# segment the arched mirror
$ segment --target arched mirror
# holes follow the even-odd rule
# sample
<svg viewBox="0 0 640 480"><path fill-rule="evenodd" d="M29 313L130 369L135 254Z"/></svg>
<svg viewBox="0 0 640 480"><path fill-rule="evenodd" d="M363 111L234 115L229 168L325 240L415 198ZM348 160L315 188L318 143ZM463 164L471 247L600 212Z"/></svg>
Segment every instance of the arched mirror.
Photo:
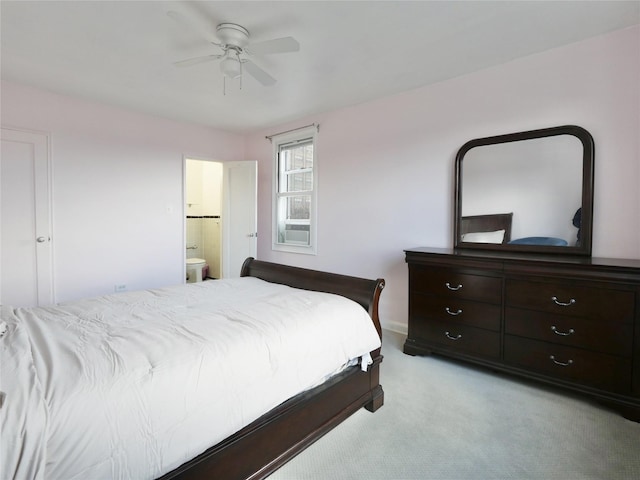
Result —
<svg viewBox="0 0 640 480"><path fill-rule="evenodd" d="M454 230L454 244L456 248L527 252L590 255L592 230L594 145L593 138L585 129L577 126L556 127L471 140L461 147L456 158L456 188Z"/></svg>

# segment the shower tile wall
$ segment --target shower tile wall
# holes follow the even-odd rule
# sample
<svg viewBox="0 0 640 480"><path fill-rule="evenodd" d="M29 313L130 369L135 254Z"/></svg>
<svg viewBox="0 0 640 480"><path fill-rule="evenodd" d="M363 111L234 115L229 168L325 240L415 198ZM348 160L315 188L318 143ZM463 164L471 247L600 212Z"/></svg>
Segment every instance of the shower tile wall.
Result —
<svg viewBox="0 0 640 480"><path fill-rule="evenodd" d="M203 247L203 234L202 217L198 216L192 217L188 216L186 220L186 245L187 247L186 258L204 258Z"/></svg>
<svg viewBox="0 0 640 480"><path fill-rule="evenodd" d="M209 272L208 276L212 278L220 278L221 265L220 264L220 216L187 216L187 258L200 258L205 259L209 268Z"/></svg>
<svg viewBox="0 0 640 480"><path fill-rule="evenodd" d="M220 217L204 217L202 220L202 224L204 252L204 258L206 259L209 266L209 276L213 278L220 278L221 269L220 260L221 245L220 224Z"/></svg>

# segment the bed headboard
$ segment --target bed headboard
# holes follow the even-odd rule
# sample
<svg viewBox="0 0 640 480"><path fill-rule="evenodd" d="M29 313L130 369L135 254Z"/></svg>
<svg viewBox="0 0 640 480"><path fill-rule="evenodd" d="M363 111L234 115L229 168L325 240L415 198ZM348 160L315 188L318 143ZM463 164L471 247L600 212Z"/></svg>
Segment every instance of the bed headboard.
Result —
<svg viewBox="0 0 640 480"><path fill-rule="evenodd" d="M460 228L461 229L460 234L461 236L467 233L486 232L492 232L500 230L504 230L505 231L502 244L507 244L511 239L511 230L513 213L511 213L465 216L461 217Z"/></svg>
<svg viewBox="0 0 640 480"><path fill-rule="evenodd" d="M266 281L282 284L297 288L318 291L340 295L348 298L360 304L370 315L380 336L381 334L381 326L378 315L378 305L381 292L385 285L384 279L371 280L355 277L289 266L257 260L249 256L243 264L240 275L256 277Z"/></svg>

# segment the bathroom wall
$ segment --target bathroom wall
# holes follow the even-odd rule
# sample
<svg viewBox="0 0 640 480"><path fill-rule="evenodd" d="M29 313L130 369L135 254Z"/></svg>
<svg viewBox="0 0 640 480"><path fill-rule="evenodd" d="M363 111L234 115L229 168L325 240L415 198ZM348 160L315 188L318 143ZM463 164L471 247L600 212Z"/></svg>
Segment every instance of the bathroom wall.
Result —
<svg viewBox="0 0 640 480"><path fill-rule="evenodd" d="M220 278L221 266L221 233L220 228L222 188L222 164L215 162L186 159L186 203L185 207L186 223L186 258L204 258L209 268L208 276L214 278Z"/></svg>

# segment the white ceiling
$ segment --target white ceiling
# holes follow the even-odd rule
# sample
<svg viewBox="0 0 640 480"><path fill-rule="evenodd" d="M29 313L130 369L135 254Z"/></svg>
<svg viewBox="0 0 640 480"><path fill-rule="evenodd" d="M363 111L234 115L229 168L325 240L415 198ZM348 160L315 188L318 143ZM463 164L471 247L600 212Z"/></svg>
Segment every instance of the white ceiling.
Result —
<svg viewBox="0 0 640 480"><path fill-rule="evenodd" d="M593 36L640 23L640 1L289 1L283 2L261 1L0 1L1 12L1 78L182 121L194 122L234 132L248 132L434 83ZM265 87L247 76L240 91L237 83L229 85L225 96L217 61L181 68L172 65L177 60L220 52L199 31L215 32L215 26L222 22L238 23L248 29L254 42L293 35L300 44L300 52L254 57L253 61L279 80L275 86ZM179 12L197 26L192 31L166 14L171 10Z"/></svg>

